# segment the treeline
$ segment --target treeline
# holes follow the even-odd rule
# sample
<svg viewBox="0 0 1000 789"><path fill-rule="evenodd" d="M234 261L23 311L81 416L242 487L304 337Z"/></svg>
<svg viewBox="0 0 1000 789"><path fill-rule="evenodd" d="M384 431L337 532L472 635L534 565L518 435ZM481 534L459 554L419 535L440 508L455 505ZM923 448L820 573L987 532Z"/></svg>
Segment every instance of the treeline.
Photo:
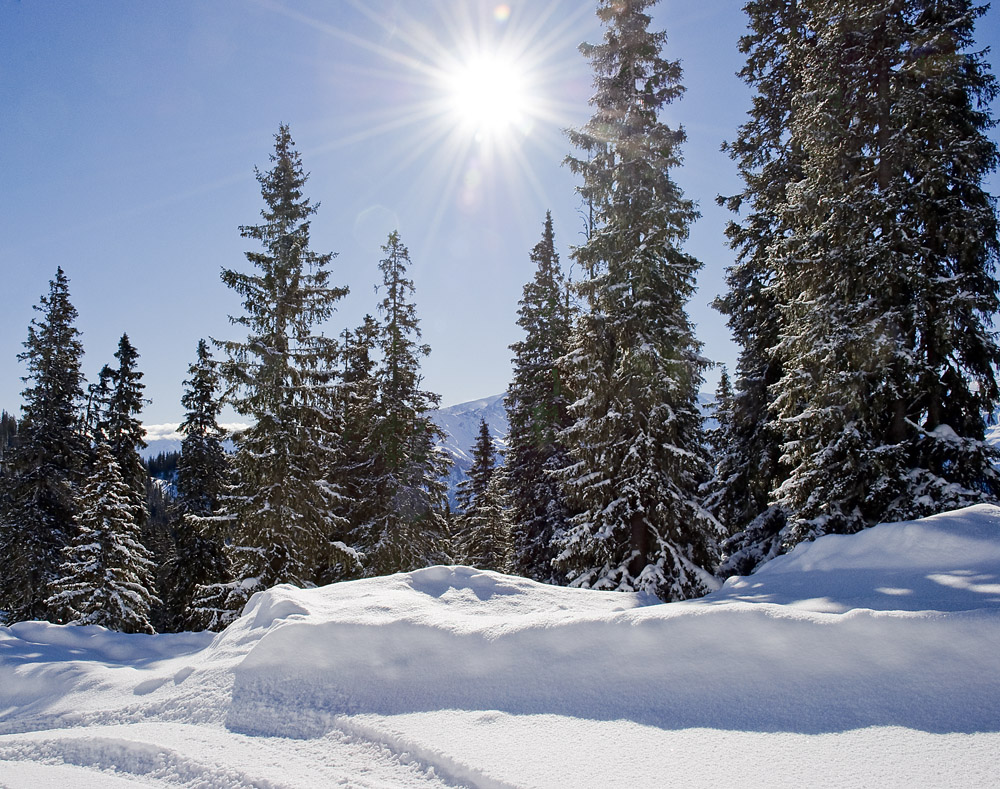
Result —
<svg viewBox="0 0 1000 789"><path fill-rule="evenodd" d="M997 453L984 442L985 419L1000 400L995 373L1000 356L989 322L998 305L996 212L982 182L999 161L987 105L997 87L973 41L974 22L984 11L963 0L750 0L742 76L755 92L752 109L730 150L745 187L723 201L737 214L727 231L737 258L718 304L742 349L733 379L723 370L717 398L717 427L706 435L697 398L708 366L685 309L701 264L681 249L698 211L673 180L686 134L660 121L661 110L683 94L679 62L665 58L666 34L650 30L649 0L601 1L597 11L606 29L602 43L581 47L596 72L593 118L569 136L578 153L567 157L589 216L588 238L572 251L585 276L570 287L564 279L548 214L530 258L537 267L516 312L523 339L514 344L507 458L497 467L488 427L482 424L456 514L447 508L443 479L448 467L429 415L439 398L421 388L421 343L408 250L394 231L382 248L380 302L360 326L331 338L320 331L347 290L332 283L333 254L312 252L308 238L315 209L303 193L306 177L286 125L277 132L271 170L257 173L264 204L261 223L240 229L259 249L246 254L251 271L223 270L222 280L243 298L242 339L199 344L182 403L186 413L165 549L151 533L146 471L136 466L141 385L128 339L85 396L64 273L60 269L26 343L29 388L0 489L0 550L12 570L0 577L0 605L9 620L33 617L135 630L223 627L254 592L278 583L312 585L454 561L587 588L647 591L667 601L698 596L731 572L746 572L804 540L997 498ZM251 424L227 455L217 417L225 400Z"/></svg>

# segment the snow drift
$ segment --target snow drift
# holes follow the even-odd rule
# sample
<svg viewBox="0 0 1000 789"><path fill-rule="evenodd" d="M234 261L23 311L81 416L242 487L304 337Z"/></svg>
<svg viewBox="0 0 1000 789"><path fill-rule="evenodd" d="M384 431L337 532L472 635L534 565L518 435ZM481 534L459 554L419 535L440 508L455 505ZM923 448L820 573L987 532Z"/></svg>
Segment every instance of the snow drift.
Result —
<svg viewBox="0 0 1000 789"><path fill-rule="evenodd" d="M823 773L827 782L934 785L946 771L949 783L988 786L1000 737L1000 507L981 506L908 523L882 525L857 535L822 537L699 600L665 605L642 595L565 589L466 567L443 567L308 590L280 586L253 596L240 619L222 634L120 635L97 628L24 623L0 629L0 785L31 786L41 773L73 770L73 784L108 786L98 769L171 784L323 786L338 776L362 785L558 786L575 780L590 785L659 778L670 769L680 785L708 785L740 769L750 784L793 785ZM787 754L786 773L775 762L746 777L748 741ZM811 751L808 769L795 761Z"/></svg>

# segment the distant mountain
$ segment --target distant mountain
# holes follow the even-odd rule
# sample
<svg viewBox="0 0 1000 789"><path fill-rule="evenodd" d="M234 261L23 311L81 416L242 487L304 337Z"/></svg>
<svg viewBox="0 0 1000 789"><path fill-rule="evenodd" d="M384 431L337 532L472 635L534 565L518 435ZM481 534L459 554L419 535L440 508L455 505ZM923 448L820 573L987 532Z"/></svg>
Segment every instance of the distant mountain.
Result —
<svg viewBox="0 0 1000 789"><path fill-rule="evenodd" d="M453 461L453 466L448 479L448 499L454 508L458 484L466 478L472 461L471 453L479 431L480 420L485 418L500 454L506 450L509 425L504 404L506 393L496 395L443 408L432 412L431 418L446 434L441 446ZM146 459L162 453L180 451L183 436L177 432L178 422L146 426L146 441L148 446L142 453ZM714 398L710 393L700 393L699 404L706 419L705 428L712 428L716 423L712 417ZM232 424L222 426L229 430L245 430L246 424Z"/></svg>
<svg viewBox="0 0 1000 789"><path fill-rule="evenodd" d="M491 434L499 451L506 450L509 425L504 404L506 393L455 405L434 411L431 415L433 420L447 435L440 445L452 459L454 464L448 477L448 496L450 504L454 507L458 484L465 479L472 462L471 454L479 432L481 418L485 419L490 428Z"/></svg>

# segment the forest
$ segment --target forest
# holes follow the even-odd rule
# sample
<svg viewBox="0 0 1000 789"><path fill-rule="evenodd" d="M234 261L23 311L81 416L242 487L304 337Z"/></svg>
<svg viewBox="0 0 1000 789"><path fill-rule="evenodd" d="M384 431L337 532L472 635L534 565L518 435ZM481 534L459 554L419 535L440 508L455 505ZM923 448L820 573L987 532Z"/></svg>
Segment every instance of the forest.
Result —
<svg viewBox="0 0 1000 789"><path fill-rule="evenodd" d="M453 563L495 570L555 585L651 594L666 602L698 597L811 539L999 500L998 456L984 432L998 405L995 266L1000 248L995 200L983 185L999 156L990 107L998 86L973 34L986 8L965 0L748 0L741 76L753 93L752 108L726 148L743 183L739 193L719 198L734 214L727 233L734 256L718 306L741 350L736 370L722 374L709 430L697 401L709 366L686 310L702 264L683 249L698 210L675 182L686 134L661 118L684 91L680 63L665 56L666 32L651 30L650 0L600 1L603 41L581 47L595 75L591 119L568 133L567 165L589 217L587 236L571 253L583 276L568 284L549 214L529 255L536 274L523 288L507 405L511 433L500 464L485 422L454 512L445 497L448 458L435 447L441 433L428 416L440 399L424 389L419 365L430 350L422 341L409 251L397 231L381 247L373 311L354 329L332 326L335 307L348 290L334 281L333 253L312 250L309 229L317 210L289 126L278 126L267 167L256 171L263 206L258 222L238 228L249 247L243 268L223 268L221 279L243 302L230 338L200 340L186 378L175 496L164 497L141 459L144 392L138 352L126 333L95 381L86 382L68 274L59 267L26 333L21 414L0 419L0 620L100 625L127 633L222 629L235 620L253 593L286 583L305 588ZM229 437L217 421L226 405L251 426Z"/></svg>

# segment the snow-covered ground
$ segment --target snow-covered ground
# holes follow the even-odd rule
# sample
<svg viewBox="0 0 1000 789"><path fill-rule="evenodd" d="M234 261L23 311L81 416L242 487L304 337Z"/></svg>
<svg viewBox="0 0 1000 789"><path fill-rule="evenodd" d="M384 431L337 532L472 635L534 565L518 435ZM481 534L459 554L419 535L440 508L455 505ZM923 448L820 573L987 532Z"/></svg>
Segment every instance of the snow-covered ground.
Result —
<svg viewBox="0 0 1000 789"><path fill-rule="evenodd" d="M442 567L307 591L281 586L253 598L241 619L222 634L120 635L99 628L23 623L0 629L0 785L7 787L387 787L464 786L487 787L735 786L996 787L1000 779L1000 508L981 506L910 523L883 525L851 537L825 536L698 601L664 605L637 595L562 589L464 567Z"/></svg>

